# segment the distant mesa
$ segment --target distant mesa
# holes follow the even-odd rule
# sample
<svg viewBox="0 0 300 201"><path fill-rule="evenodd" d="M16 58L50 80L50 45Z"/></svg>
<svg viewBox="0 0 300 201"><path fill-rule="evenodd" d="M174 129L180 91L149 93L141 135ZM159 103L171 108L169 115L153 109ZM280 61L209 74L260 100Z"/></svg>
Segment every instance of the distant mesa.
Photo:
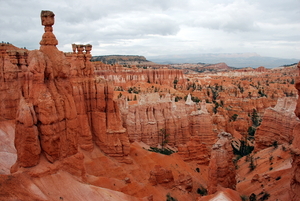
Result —
<svg viewBox="0 0 300 201"><path fill-rule="evenodd" d="M102 61L103 63L110 64L115 64L117 63L121 65L126 65L128 64L135 65L143 63L148 63L155 64L152 62L147 60L144 56L132 55L107 55L103 56L93 56L91 60L92 61Z"/></svg>
<svg viewBox="0 0 300 201"><path fill-rule="evenodd" d="M167 65L164 65L155 63L146 59L144 56L132 55L106 55L102 56L93 56L91 60L93 62L99 61L105 64L109 64L114 65L112 64L117 64L125 66L132 66L134 65L140 68L166 68L164 67L168 68L171 66Z"/></svg>

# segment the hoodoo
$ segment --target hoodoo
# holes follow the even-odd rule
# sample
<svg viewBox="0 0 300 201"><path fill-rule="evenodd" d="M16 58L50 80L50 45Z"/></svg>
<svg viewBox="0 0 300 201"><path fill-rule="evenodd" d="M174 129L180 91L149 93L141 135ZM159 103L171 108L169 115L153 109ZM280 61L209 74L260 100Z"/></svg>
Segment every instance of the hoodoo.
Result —
<svg viewBox="0 0 300 201"><path fill-rule="evenodd" d="M99 146L101 150L109 155L121 158L128 154L129 148L129 143L127 135L125 134L126 130L123 126L118 107L112 99L113 93L113 86L104 80L96 78L92 69L90 61L91 45L76 45L71 54L64 54L55 47L58 43L52 31L52 25L54 25L54 14L50 11L41 11L41 24L45 26L45 32L42 37L40 50L29 51L26 55L25 62L20 72L14 76L21 81L15 83L14 93L18 95L14 101L15 105L13 106L17 111L14 118L16 119L15 145L17 150L18 159L14 168L14 172L19 167L30 167L38 164L42 153L49 162L53 163L58 160L62 160L78 153L79 148L90 151L93 150L94 145ZM4 72L5 74L15 68L11 63L11 68ZM8 91L4 91L4 97L9 97Z"/></svg>
<svg viewBox="0 0 300 201"><path fill-rule="evenodd" d="M300 81L296 79L296 89L293 87L294 82L295 66L270 70L265 68L234 70L224 63L206 66L206 70L200 69L199 64L190 75L191 70L169 69L172 65L159 65L151 62L140 65L135 63L105 64L99 61L92 62L92 44L70 44L71 52L65 53L57 49L58 41L53 32L55 14L51 11L42 11L40 17L44 29L39 50L29 50L18 48L8 43L0 43L0 200L81 200L122 201L201 200L276 200L299 200L300 136L300 104L295 95L296 90L300 91ZM211 72L216 68L221 71Z"/></svg>

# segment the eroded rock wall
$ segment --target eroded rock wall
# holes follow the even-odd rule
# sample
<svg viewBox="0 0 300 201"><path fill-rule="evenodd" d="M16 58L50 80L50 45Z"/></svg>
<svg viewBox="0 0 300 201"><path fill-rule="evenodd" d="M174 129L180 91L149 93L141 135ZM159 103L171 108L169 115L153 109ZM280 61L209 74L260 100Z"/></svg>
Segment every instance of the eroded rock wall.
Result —
<svg viewBox="0 0 300 201"><path fill-rule="evenodd" d="M261 125L257 129L255 136L255 151L259 151L275 144L291 144L293 140L293 130L297 124L299 124L300 122L298 118L294 113L295 108L297 99L293 97L282 98L278 99L277 105L273 108L269 108L265 111Z"/></svg>
<svg viewBox="0 0 300 201"><path fill-rule="evenodd" d="M184 89L186 85L186 81L181 70L171 69L141 69L134 66L131 68L126 68L118 64L110 65L104 64L100 62L95 62L95 72L98 77L108 80L113 82L115 86L119 86L125 89L129 86L133 86L139 82L148 82L148 83L164 85L172 87L175 85L178 88Z"/></svg>
<svg viewBox="0 0 300 201"><path fill-rule="evenodd" d="M195 160L201 163L208 163L209 154L212 146L217 137L216 133L213 130L213 120L211 116L207 111L205 102L201 103L201 106L197 108L196 104L192 101L190 96L188 96L187 101L176 102L167 95L166 97L161 97L156 93L150 94L141 95L138 104L130 105L126 104L126 100L119 100L119 104L124 121L124 125L127 129L129 140L132 142L136 141L138 142L142 141L148 145L156 147L157 146L167 144L178 148L178 152L186 161Z"/></svg>
<svg viewBox="0 0 300 201"><path fill-rule="evenodd" d="M54 15L51 11L42 11L42 23L45 27L45 32L40 43L40 50L27 51L18 49L10 50L1 47L1 78L1 107L0 120L16 120L15 143L18 158L14 170L18 167L30 167L38 165L42 153L51 163L77 154L79 147L90 152L96 145L105 153L111 156L122 157L129 153L129 143L126 130L123 126L118 106L113 100L114 86L110 83L94 76L93 67L90 61L91 45L73 45L73 53L65 54L56 48L57 41L53 33Z"/></svg>
<svg viewBox="0 0 300 201"><path fill-rule="evenodd" d="M233 151L231 144L232 138L231 134L225 132L221 132L223 133L218 134L218 141L213 145L211 154L211 158L209 163L208 182L208 192L209 194L213 194L218 191L218 186L235 190L236 185L236 181L235 176L236 176L235 167L232 160L234 156Z"/></svg>
<svg viewBox="0 0 300 201"><path fill-rule="evenodd" d="M298 123L297 126L294 128L293 133L294 138L292 146L293 160L292 165L293 171L293 175L290 186L291 187L290 192L291 200L294 201L299 200L300 198L300 126ZM300 118L300 101L299 97L300 93L300 76L298 76L296 81L295 86L298 91L298 98L296 107L295 111L294 111L297 117ZM300 66L300 61L297 66L299 70Z"/></svg>

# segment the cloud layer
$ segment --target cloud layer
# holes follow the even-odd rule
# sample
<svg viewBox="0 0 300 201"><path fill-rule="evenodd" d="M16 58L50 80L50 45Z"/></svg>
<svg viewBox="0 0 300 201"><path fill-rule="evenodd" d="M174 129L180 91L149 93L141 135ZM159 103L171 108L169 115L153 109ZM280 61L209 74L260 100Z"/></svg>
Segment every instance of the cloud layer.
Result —
<svg viewBox="0 0 300 201"><path fill-rule="evenodd" d="M64 51L71 51L71 43L89 43L93 45L93 55L123 54L135 54L147 56L174 54L222 53L234 53L255 52L261 55L286 58L300 58L300 9L300 0L294 0L184 0L147 0L143 1L133 0L124 1L120 0L113 1L109 0L98 1L94 0L84 1L74 0L70 1L64 0L43 1L35 0L18 0L10 1L0 0L0 40L12 43L17 46L29 49L38 49L40 40L43 33L39 15L41 10L52 10L55 14L54 32L59 42L58 48Z"/></svg>

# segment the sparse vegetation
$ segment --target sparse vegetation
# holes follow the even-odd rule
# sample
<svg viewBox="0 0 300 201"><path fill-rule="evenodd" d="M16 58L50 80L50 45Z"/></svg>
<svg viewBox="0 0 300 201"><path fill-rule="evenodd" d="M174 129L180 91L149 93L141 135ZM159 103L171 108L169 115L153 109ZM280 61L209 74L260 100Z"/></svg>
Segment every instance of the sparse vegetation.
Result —
<svg viewBox="0 0 300 201"><path fill-rule="evenodd" d="M249 201L256 201L256 194L252 193L249 198Z"/></svg>
<svg viewBox="0 0 300 201"><path fill-rule="evenodd" d="M230 121L236 121L238 116L239 115L235 114L231 116Z"/></svg>
<svg viewBox="0 0 300 201"><path fill-rule="evenodd" d="M260 201L268 200L270 196L271 195L267 192L262 192L258 195L261 195L261 197L257 200Z"/></svg>
<svg viewBox="0 0 300 201"><path fill-rule="evenodd" d="M239 150L238 150L233 146L232 145L233 149L235 155L239 155L241 157L248 155L253 151L254 147L247 144L247 142L246 142L242 140L240 142L241 144Z"/></svg>
<svg viewBox="0 0 300 201"><path fill-rule="evenodd" d="M239 168L238 164L237 164L239 160L241 157L240 155L236 155L236 156L233 160L234 166L235 164L235 169L238 169Z"/></svg>
<svg viewBox="0 0 300 201"><path fill-rule="evenodd" d="M175 102L177 102L183 98L179 96L175 96Z"/></svg>
<svg viewBox="0 0 300 201"><path fill-rule="evenodd" d="M248 129L248 135L250 136L254 136L256 131L256 128L254 126L250 126Z"/></svg>
<svg viewBox="0 0 300 201"><path fill-rule="evenodd" d="M169 134L167 134L165 129L163 128L159 130L159 137L160 135L162 139L161 142L161 146L163 150L164 148L164 147L169 141Z"/></svg>
<svg viewBox="0 0 300 201"><path fill-rule="evenodd" d="M278 148L278 142L277 141L273 141L272 145L274 148L274 149Z"/></svg>
<svg viewBox="0 0 300 201"><path fill-rule="evenodd" d="M122 97L122 93L120 92L119 96L118 94L118 99Z"/></svg>
<svg viewBox="0 0 300 201"><path fill-rule="evenodd" d="M251 116L251 119L254 126L257 127L260 125L261 121L261 120L256 110L257 109L253 109Z"/></svg>
<svg viewBox="0 0 300 201"><path fill-rule="evenodd" d="M270 163L273 159L273 156L270 156L269 159Z"/></svg>
<svg viewBox="0 0 300 201"><path fill-rule="evenodd" d="M239 196L241 197L242 201L248 201L249 200L248 196L244 195Z"/></svg>
<svg viewBox="0 0 300 201"><path fill-rule="evenodd" d="M172 150L167 148L161 148L153 147L149 147L151 148L147 150L153 152L154 152L166 155L170 155L176 152Z"/></svg>
<svg viewBox="0 0 300 201"><path fill-rule="evenodd" d="M203 196L207 195L208 192L206 188L204 188L201 184L200 186L197 190L197 193Z"/></svg>
<svg viewBox="0 0 300 201"><path fill-rule="evenodd" d="M130 87L128 90L128 93L132 93L139 94L140 90L138 88L134 87Z"/></svg>
<svg viewBox="0 0 300 201"><path fill-rule="evenodd" d="M249 165L250 171L253 171L256 167L256 165L254 163L255 158L254 160L252 155L251 157L250 155L250 161Z"/></svg>
<svg viewBox="0 0 300 201"><path fill-rule="evenodd" d="M169 192L166 196L167 197L166 201L177 201L177 199L171 196Z"/></svg>
<svg viewBox="0 0 300 201"><path fill-rule="evenodd" d="M281 147L282 151L287 151L286 147L283 145Z"/></svg>
<svg viewBox="0 0 300 201"><path fill-rule="evenodd" d="M201 100L197 97L193 96L191 96L191 100L194 102L199 103L200 101Z"/></svg>

